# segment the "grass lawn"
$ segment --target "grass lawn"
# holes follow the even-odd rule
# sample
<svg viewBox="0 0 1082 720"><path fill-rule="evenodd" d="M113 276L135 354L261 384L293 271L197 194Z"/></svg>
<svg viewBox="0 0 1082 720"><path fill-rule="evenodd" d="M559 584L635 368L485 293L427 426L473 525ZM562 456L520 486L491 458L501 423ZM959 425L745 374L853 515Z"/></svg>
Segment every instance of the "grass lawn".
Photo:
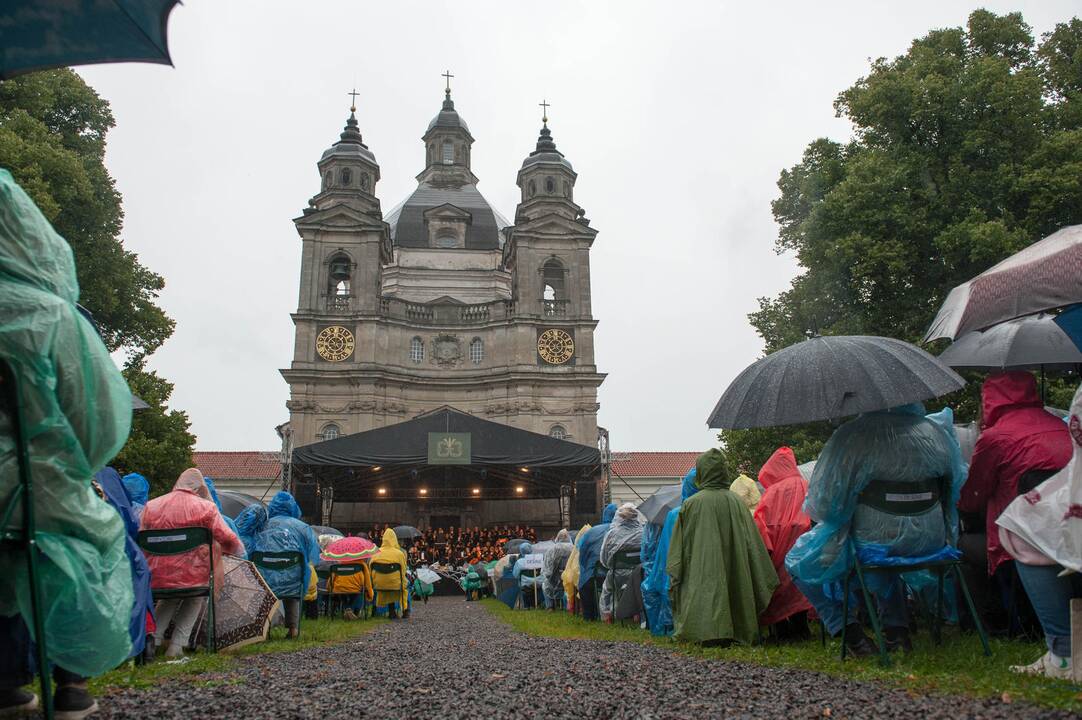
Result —
<svg viewBox="0 0 1082 720"><path fill-rule="evenodd" d="M528 634L541 636L655 644L681 653L714 659L738 661L770 666L809 669L847 678L883 682L915 692L936 692L1000 698L1005 702L1023 701L1082 712L1082 687L1068 682L1022 676L1009 672L1008 665L1032 663L1045 649L1042 644L991 639L993 656L987 659L982 653L979 638L974 634L960 634L949 628L945 629L943 646L935 647L925 631L914 638L915 649L911 655L892 654L892 667L882 668L876 658L840 661L838 641L829 641L825 650L818 639L796 644L707 648L666 638L658 638L636 627L588 622L564 612L512 610L498 600L489 599L482 601L487 609L514 629Z"/></svg>
<svg viewBox="0 0 1082 720"><path fill-rule="evenodd" d="M321 618L317 620L304 619L301 626L301 639L288 640L282 627L272 629L266 642L245 646L234 652L214 654L199 652L187 655L191 660L182 664L169 664L161 654L153 664L138 666L130 662L119 668L89 681L90 691L98 696L123 688L149 688L169 678L200 684L226 684L237 681L230 671L251 655L291 652L316 646L350 640L388 621L378 618L361 621Z"/></svg>

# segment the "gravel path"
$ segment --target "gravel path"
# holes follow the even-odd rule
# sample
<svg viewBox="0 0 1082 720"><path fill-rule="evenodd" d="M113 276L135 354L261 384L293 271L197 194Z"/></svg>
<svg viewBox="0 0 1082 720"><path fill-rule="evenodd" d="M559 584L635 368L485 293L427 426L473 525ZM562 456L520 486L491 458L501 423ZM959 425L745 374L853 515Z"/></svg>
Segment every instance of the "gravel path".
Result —
<svg viewBox="0 0 1082 720"><path fill-rule="evenodd" d="M832 678L810 671L777 669L681 656L654 645L529 637L512 631L479 605L454 598L437 598L417 607L411 620L392 622L347 643L290 653L249 656L244 665L217 684L196 685L172 681L147 691L126 690L102 699L103 718L255 718L434 717L490 718L571 717L595 720L613 717L672 718L728 717L799 718L1040 718L1049 720L1074 716L1024 705L950 697L921 697L871 684Z"/></svg>

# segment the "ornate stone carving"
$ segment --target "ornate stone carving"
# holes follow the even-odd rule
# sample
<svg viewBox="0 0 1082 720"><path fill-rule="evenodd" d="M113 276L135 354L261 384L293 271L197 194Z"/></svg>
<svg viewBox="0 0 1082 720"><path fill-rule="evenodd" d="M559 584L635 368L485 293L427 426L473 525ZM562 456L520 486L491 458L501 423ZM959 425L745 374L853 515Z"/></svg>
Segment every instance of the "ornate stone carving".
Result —
<svg viewBox="0 0 1082 720"><path fill-rule="evenodd" d="M462 357L461 341L457 336L449 334L437 334L432 342L432 362L441 366L455 366L461 361Z"/></svg>

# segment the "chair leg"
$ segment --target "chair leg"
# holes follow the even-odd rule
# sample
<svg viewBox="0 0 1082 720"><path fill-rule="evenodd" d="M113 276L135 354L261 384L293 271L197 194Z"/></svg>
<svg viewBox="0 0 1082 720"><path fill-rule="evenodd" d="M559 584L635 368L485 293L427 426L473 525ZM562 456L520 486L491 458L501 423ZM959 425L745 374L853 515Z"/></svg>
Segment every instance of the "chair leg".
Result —
<svg viewBox="0 0 1082 720"><path fill-rule="evenodd" d="M935 613L933 618L932 635L935 645L940 645L942 641L942 625L944 613L944 576L943 567L937 568L937 595Z"/></svg>
<svg viewBox="0 0 1082 720"><path fill-rule="evenodd" d="M212 653L217 653L216 638L215 607L213 588L213 582L211 592L208 598L208 630L207 634L208 640L208 650Z"/></svg>
<svg viewBox="0 0 1082 720"><path fill-rule="evenodd" d="M965 599L981 641L985 656L991 656L991 650L989 645L988 638L981 619L977 612L976 608L965 580L958 564L953 564L952 568L956 578L960 585Z"/></svg>
<svg viewBox="0 0 1082 720"><path fill-rule="evenodd" d="M889 667L891 663L878 613L872 601L871 595L866 584L859 560L855 564L856 572L861 588L862 594L866 605L876 638L880 653L880 664L884 667Z"/></svg>
<svg viewBox="0 0 1082 720"><path fill-rule="evenodd" d="M843 628L841 638L841 645L840 658L844 663L847 653L847 649L844 634L844 630L848 623L848 617L850 597L850 573L847 573L844 580L843 587ZM825 643L825 623L824 625L824 645Z"/></svg>

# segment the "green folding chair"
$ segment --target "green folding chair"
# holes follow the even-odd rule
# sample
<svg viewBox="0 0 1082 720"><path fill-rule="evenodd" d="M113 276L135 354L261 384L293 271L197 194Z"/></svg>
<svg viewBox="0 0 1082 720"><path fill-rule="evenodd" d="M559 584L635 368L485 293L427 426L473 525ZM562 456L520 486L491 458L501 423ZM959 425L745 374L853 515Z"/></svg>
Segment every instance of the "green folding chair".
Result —
<svg viewBox="0 0 1082 720"><path fill-rule="evenodd" d="M285 595L275 595L281 600L296 600L302 603L307 589L304 582L306 564L304 554L298 551L255 551L248 557L260 571L269 570L278 572L296 568L299 574L298 585L300 589L299 594ZM304 613L298 611L298 619L296 639L300 637L301 624Z"/></svg>
<svg viewBox="0 0 1082 720"><path fill-rule="evenodd" d="M947 573L953 574L963 594L981 641L985 657L991 655L988 639L961 570L962 561L949 559L902 565L882 565L862 562L851 534L847 547L853 562L853 571L846 574L843 585L843 618L849 618L850 586L854 574L859 583L866 608L872 624L880 654L880 664L886 668L891 663L879 617L866 581L866 575L882 574L891 575L926 570L933 572L937 580L937 598L931 630L934 642L940 645L944 598L944 580ZM945 529L947 525L947 506L949 501L948 478L935 478L916 483L881 480L871 481L858 498L858 504L892 516L915 516L925 514L937 505L943 508ZM841 644L841 659L845 661L847 650L844 640ZM944 546L948 545L948 539L944 536ZM857 529L854 521L851 530Z"/></svg>
<svg viewBox="0 0 1082 720"><path fill-rule="evenodd" d="M338 564L331 567L329 571L327 584L328 600L328 615L334 617L334 607L337 599L339 615L344 614L345 604L344 596L335 597L334 585L339 578L353 576L362 572L362 568L359 564L353 563L347 564ZM368 607L367 601L363 603L362 610L362 619L367 619ZM361 594L363 599L363 588Z"/></svg>
<svg viewBox="0 0 1082 720"><path fill-rule="evenodd" d="M208 548L209 568L208 585L178 588L152 589L153 600L198 598L204 596L208 598L207 622L207 644L209 652L216 653L214 566L213 535L209 528L202 527L184 527L180 528L141 530L136 541L146 555L167 556L179 555L191 552L204 545Z"/></svg>
<svg viewBox="0 0 1082 720"><path fill-rule="evenodd" d="M378 590L374 590L374 594L373 607L378 608L379 606L376 602L380 592L387 593L392 593L397 591L400 594L402 590L402 582L400 576L402 569L399 563L390 563L373 561L370 566L371 570L374 573L373 582L374 589L377 583L374 575L393 575L397 577L397 588ZM404 612L406 608L399 608L399 612Z"/></svg>
<svg viewBox="0 0 1082 720"><path fill-rule="evenodd" d="M22 552L27 563L34 635L36 642L42 710L46 720L54 718L53 697L43 613L41 579L37 564L37 532L35 516L33 482L22 400L17 376L7 360L0 357L0 401L11 421L15 444L19 481L0 517L0 545L4 552ZM17 509L21 510L22 523L14 524L12 518Z"/></svg>

